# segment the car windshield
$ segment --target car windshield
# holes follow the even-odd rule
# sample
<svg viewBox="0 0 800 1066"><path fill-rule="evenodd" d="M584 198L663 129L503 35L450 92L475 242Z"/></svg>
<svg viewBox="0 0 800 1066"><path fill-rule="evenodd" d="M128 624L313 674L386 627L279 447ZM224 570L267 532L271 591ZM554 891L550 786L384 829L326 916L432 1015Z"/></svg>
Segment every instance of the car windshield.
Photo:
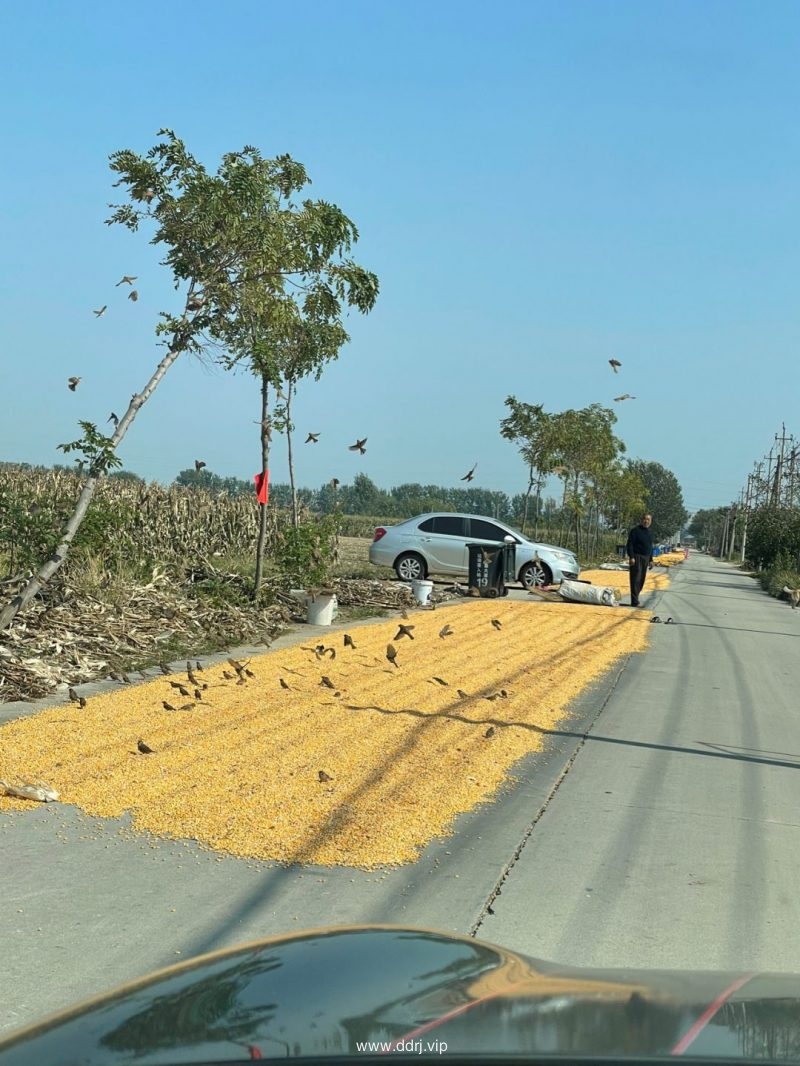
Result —
<svg viewBox="0 0 800 1066"><path fill-rule="evenodd" d="M326 0L9 2L0 6L4 85L0 442L0 1065L124 1060L139 1066L342 1054L700 1056L800 1061L798 830L800 823L800 415L795 416L800 328L800 2L609 0ZM29 1026L124 986L128 990L30 1047L1 1045Z"/></svg>

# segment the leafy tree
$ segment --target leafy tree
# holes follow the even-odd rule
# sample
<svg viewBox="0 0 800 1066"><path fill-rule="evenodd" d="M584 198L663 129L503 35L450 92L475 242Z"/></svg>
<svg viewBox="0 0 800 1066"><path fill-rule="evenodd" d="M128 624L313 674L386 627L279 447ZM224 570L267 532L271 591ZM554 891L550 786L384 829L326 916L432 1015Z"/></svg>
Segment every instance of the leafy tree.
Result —
<svg viewBox="0 0 800 1066"><path fill-rule="evenodd" d="M525 533L531 492L536 488L534 537L538 536L539 515L541 490L553 464L554 445L553 434L554 418L544 412L542 405L532 405L518 401L513 395L505 399L505 406L509 408L509 415L501 421L501 434L504 438L517 444L521 455L528 468L528 483L523 499L521 531Z"/></svg>
<svg viewBox="0 0 800 1066"><path fill-rule="evenodd" d="M562 510L570 517L574 532L576 550L581 552L588 533L587 523L593 518L596 525L599 521L599 483L608 470L613 468L625 450L625 444L612 433L617 420L613 410L594 404L579 410L570 409L553 416L552 425L552 453L555 463L552 469L563 481Z"/></svg>
<svg viewBox="0 0 800 1066"><path fill-rule="evenodd" d="M176 289L184 289L181 310L162 312L156 331L166 352L142 391L133 397L110 437L100 433L92 423L82 422L83 438L60 447L66 452L79 451L78 470L88 476L54 553L0 615L0 632L59 569L87 511L99 479L121 464L115 451L136 416L174 362L184 353L206 353L211 345L226 366L246 359L261 380L261 469L267 470L271 432L270 387L276 387L285 373L286 350L300 328L306 331L303 359L298 374L318 373L348 337L341 326L343 304L365 312L373 307L378 291L377 277L346 258L358 235L355 226L334 204L294 198L309 182L304 166L285 155L266 160L252 145L225 155L215 174L209 173L170 129L158 132L162 139L143 156L127 148L111 155L110 166L130 200L114 207L107 224L121 224L135 233L144 222L156 227L151 243L165 247L164 264L172 270ZM267 519L262 507L255 586L257 592L261 579Z"/></svg>
<svg viewBox="0 0 800 1066"><path fill-rule="evenodd" d="M639 477L647 492L646 510L653 516L651 530L656 541L667 540L683 527L689 515L684 505L681 488L674 474L657 462L640 460L630 460L628 466L630 471Z"/></svg>

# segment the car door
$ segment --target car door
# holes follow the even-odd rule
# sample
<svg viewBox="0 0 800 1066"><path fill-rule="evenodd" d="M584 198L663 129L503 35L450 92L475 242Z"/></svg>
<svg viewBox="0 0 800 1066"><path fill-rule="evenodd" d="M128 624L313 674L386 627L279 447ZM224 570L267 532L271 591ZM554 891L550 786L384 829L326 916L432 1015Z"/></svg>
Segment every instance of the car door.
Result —
<svg viewBox="0 0 800 1066"><path fill-rule="evenodd" d="M459 574L467 572L467 551L466 547L467 533L466 520L463 516L453 515L437 515L420 525L420 532L424 538L423 549L428 562L428 570L443 574Z"/></svg>

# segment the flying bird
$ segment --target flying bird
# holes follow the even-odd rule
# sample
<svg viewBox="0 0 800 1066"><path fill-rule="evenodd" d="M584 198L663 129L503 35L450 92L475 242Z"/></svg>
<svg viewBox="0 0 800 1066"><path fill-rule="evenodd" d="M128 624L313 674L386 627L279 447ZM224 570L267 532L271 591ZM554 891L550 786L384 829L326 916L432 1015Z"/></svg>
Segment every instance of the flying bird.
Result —
<svg viewBox="0 0 800 1066"><path fill-rule="evenodd" d="M154 749L147 745L143 739L139 738L137 742L137 747L139 752L143 754L149 754L154 753Z"/></svg>
<svg viewBox="0 0 800 1066"><path fill-rule="evenodd" d="M200 471L207 466L206 462L195 459L194 462L196 472Z"/></svg>
<svg viewBox="0 0 800 1066"><path fill-rule="evenodd" d="M399 668L398 664L396 660L397 656L397 652L394 646L390 643L388 643L386 651L386 656L387 660L395 666L395 668Z"/></svg>
<svg viewBox="0 0 800 1066"><path fill-rule="evenodd" d="M317 443L319 439L320 433L315 433L309 432L307 437L305 443Z"/></svg>
<svg viewBox="0 0 800 1066"><path fill-rule="evenodd" d="M500 620L496 619L491 619L491 623L495 629L496 628L498 630L502 629L502 623Z"/></svg>
<svg viewBox="0 0 800 1066"><path fill-rule="evenodd" d="M398 640L405 636L413 640L414 638L412 631L415 627L414 625L407 625L399 622L399 628L397 634L395 635L394 640Z"/></svg>
<svg viewBox="0 0 800 1066"><path fill-rule="evenodd" d="M630 394L626 393L621 395L614 398L614 402L619 402L624 401L630 399L636 399L636 397Z"/></svg>
<svg viewBox="0 0 800 1066"><path fill-rule="evenodd" d="M615 373L618 373L618 369L622 364L621 362L613 358L608 360L609 363Z"/></svg>
<svg viewBox="0 0 800 1066"><path fill-rule="evenodd" d="M340 480L337 478L332 478L330 482L331 485L334 490L336 490L340 484Z"/></svg>
<svg viewBox="0 0 800 1066"><path fill-rule="evenodd" d="M68 378L68 387L71 391L75 392L78 385L82 379L77 376L73 376Z"/></svg>
<svg viewBox="0 0 800 1066"><path fill-rule="evenodd" d="M367 438L357 439L355 443L347 448L352 451L358 451L361 455L365 454L366 450L365 446Z"/></svg>
<svg viewBox="0 0 800 1066"><path fill-rule="evenodd" d="M460 480L469 482L473 479L475 470L478 464L477 461L470 470Z"/></svg>
<svg viewBox="0 0 800 1066"><path fill-rule="evenodd" d="M138 301L139 295L137 290L132 289L128 295L128 299L134 302Z"/></svg>
<svg viewBox="0 0 800 1066"><path fill-rule="evenodd" d="M356 646L351 636L345 633L343 640L344 647L349 647L355 650Z"/></svg>
<svg viewBox="0 0 800 1066"><path fill-rule="evenodd" d="M454 632L452 628L448 623L439 631L439 637L443 639L450 635Z"/></svg>
<svg viewBox="0 0 800 1066"><path fill-rule="evenodd" d="M138 276L132 276L124 275L115 287L118 287L124 284L132 285L134 281L136 281Z"/></svg>
<svg viewBox="0 0 800 1066"><path fill-rule="evenodd" d="M97 318L102 317L107 309L107 305L103 305L103 307L98 310L94 310L93 312Z"/></svg>

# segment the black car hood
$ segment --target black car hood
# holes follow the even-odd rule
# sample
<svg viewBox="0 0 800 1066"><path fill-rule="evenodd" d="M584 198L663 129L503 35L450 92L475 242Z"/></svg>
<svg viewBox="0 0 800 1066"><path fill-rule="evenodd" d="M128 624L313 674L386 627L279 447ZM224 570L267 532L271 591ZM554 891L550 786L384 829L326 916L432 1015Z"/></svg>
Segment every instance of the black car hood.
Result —
<svg viewBox="0 0 800 1066"><path fill-rule="evenodd" d="M633 1058L680 1055L749 1059L800 1059L800 979L797 975L625 970L584 970L543 963L478 940L418 929L377 926L327 929L259 941L173 967L20 1032L0 1043L0 1066L127 1064L203 1063L277 1057L375 1056L386 1053L413 1054L417 1060L469 1054Z"/></svg>

